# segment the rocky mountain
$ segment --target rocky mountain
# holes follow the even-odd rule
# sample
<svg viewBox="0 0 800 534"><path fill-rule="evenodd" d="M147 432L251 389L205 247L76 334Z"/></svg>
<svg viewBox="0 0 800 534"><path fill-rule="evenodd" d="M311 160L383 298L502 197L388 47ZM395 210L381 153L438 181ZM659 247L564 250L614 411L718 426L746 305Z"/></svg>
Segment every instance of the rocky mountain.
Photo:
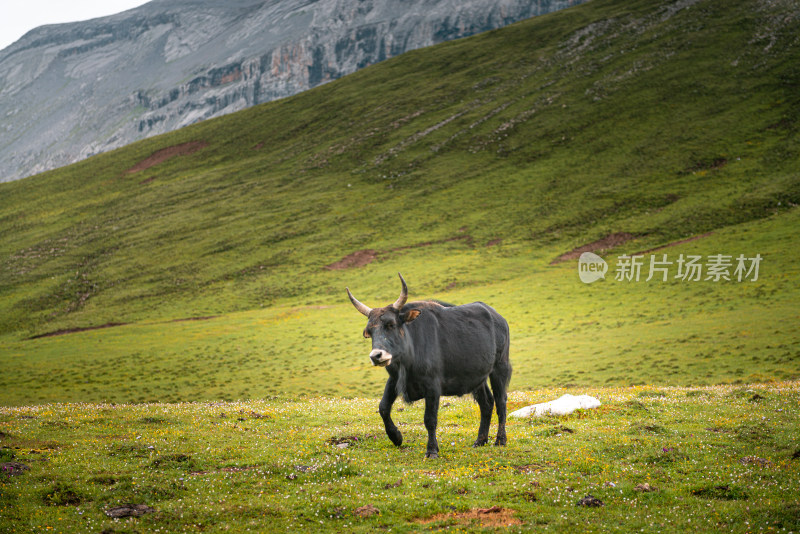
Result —
<svg viewBox="0 0 800 534"><path fill-rule="evenodd" d="M9 181L61 166L139 139L306 90L403 52L499 27L540 14L578 4L583 0L168 0L156 0L138 8L115 15L83 22L39 27L0 53L0 181Z"/></svg>

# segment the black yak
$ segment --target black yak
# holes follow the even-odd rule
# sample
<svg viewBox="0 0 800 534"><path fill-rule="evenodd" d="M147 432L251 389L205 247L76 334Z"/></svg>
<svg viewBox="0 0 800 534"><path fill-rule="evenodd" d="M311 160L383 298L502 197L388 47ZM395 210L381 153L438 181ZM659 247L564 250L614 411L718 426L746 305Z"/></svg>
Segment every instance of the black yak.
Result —
<svg viewBox="0 0 800 534"><path fill-rule="evenodd" d="M505 319L489 306L480 302L457 306L448 305L435 301L422 301L406 303L408 291L405 279L400 275L402 289L400 297L391 305L380 308L370 308L358 301L346 287L347 293L355 308L369 319L363 335L373 341L369 357L373 365L385 367L389 375L379 409L388 437L397 446L402 445L402 435L391 419L391 407L399 394L409 403L425 398L424 423L428 433L426 458L437 458L439 449L436 434L440 396L472 394L480 408L481 418L475 447L487 444L492 410L496 405L498 428L495 445L506 445L506 391L512 371L509 355L509 328ZM491 391L486 383L491 382Z"/></svg>

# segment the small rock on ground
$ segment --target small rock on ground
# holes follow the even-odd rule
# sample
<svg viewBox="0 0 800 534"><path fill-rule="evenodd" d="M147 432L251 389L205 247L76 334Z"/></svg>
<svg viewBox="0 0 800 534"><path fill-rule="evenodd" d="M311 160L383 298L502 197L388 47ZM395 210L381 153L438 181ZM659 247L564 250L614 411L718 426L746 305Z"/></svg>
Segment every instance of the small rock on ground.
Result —
<svg viewBox="0 0 800 534"><path fill-rule="evenodd" d="M379 513L379 510L370 504L368 504L355 509L354 515L361 517L369 517Z"/></svg>
<svg viewBox="0 0 800 534"><path fill-rule="evenodd" d="M587 495L579 500L577 504L578 506L595 507L599 507L604 506L604 503L599 499L591 495Z"/></svg>
<svg viewBox="0 0 800 534"><path fill-rule="evenodd" d="M105 514L109 517L113 518L138 517L155 511L152 507L142 504L125 504L105 510Z"/></svg>

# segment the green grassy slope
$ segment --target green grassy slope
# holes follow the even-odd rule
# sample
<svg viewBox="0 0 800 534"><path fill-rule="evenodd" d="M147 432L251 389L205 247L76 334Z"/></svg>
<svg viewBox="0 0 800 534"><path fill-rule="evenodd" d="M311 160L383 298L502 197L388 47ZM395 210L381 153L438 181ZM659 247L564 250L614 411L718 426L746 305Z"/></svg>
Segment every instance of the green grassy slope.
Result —
<svg viewBox="0 0 800 534"><path fill-rule="evenodd" d="M396 271L404 272L414 297L437 297L455 302L482 300L494 305L513 325L514 389L550 384L706 383L794 378L800 373L795 249L800 189L798 115L800 108L800 16L793 2L596 1L482 35L403 55L306 93L161 136L64 168L0 187L0 382L3 404L65 400L128 400L238 398L274 393L379 394L380 375L365 367L361 318L342 297L345 284L370 305L397 298ZM598 282L588 287L578 280L574 262L550 265L563 252L613 233L626 232L636 236L612 254L640 251L711 231L708 237L662 251L675 260L679 254L764 256L758 282ZM206 147L137 172L127 171L159 150L200 140ZM331 271L324 267L365 248L377 252L377 260L365 267ZM110 323L132 323L122 327L30 340L33 335ZM171 322L176 319L210 316L206 321Z"/></svg>

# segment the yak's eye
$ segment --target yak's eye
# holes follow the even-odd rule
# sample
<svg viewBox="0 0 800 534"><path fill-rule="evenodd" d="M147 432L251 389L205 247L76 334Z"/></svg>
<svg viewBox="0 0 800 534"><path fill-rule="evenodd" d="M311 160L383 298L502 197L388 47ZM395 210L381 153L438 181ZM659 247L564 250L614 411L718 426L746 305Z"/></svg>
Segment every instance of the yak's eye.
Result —
<svg viewBox="0 0 800 534"><path fill-rule="evenodd" d="M368 339L368 338L372 337L371 336L368 330L366 328L363 332L363 337Z"/></svg>

